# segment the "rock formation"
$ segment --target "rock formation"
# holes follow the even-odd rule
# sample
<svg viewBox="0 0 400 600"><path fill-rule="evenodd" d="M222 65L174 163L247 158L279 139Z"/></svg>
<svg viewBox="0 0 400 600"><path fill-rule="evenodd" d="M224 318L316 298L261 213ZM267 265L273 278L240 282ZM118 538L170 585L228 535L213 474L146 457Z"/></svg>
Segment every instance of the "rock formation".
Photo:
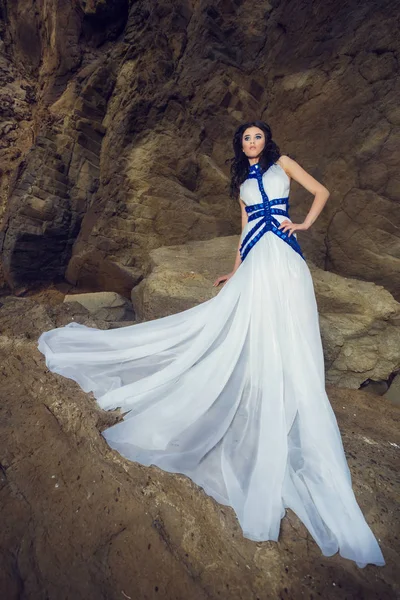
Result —
<svg viewBox="0 0 400 600"><path fill-rule="evenodd" d="M393 372L400 370L400 305L387 290L374 284L352 279L348 279L321 269L309 262L314 284L320 318L320 327L323 340L327 382L342 387L357 388L368 379L375 380L387 380ZM189 308L214 296L220 289L211 286L217 276L231 271L238 242L238 236L228 236L202 242L191 242L181 246L161 247L150 252L151 271L145 279L132 290L132 300L138 320L147 320L164 316Z"/></svg>
<svg viewBox="0 0 400 600"><path fill-rule="evenodd" d="M149 251L160 246L233 234L239 232L239 208L228 196L228 159L232 134L239 123L255 117L267 120L283 153L289 154L329 188L332 195L322 215L310 230L298 236L307 256L320 267L383 285L399 299L399 125L397 61L399 44L391 3L330 1L285 3L277 0L266 4L180 0L176 2L78 0L73 3L62 0L1 0L2 121L3 143L1 150L3 228L0 242L3 259L3 283L19 294L41 283L65 278L76 286L94 291L113 291L127 296L146 271ZM313 197L293 182L292 187L292 220L297 221L305 217Z"/></svg>
<svg viewBox="0 0 400 600"><path fill-rule="evenodd" d="M241 0L0 0L0 479L2 527L0 531L0 596L4 598L97 600L160 598L234 600L317 597L391 600L399 596L397 572L400 549L395 525L399 522L396 480L399 448L398 409L385 399L352 388L371 382L388 398L399 389L399 305L400 295L399 198L399 39L392 2L330 0L252 3ZM232 510L217 504L186 478L128 462L107 447L99 432L122 417L118 412L99 411L92 396L83 393L74 382L48 372L35 344L41 332L74 321L107 329L185 309L219 292L210 285L216 276L232 269L240 223L240 207L228 194L232 134L240 123L256 118L266 119L283 154L289 154L331 191L329 202L312 229L298 234L312 272L320 314L329 395L338 418L359 504L381 544L388 565L382 569L371 566L362 571L341 557L324 558L298 519L288 510L278 543L255 543L243 538ZM313 197L292 181L291 220L299 223L306 215Z"/></svg>
<svg viewBox="0 0 400 600"><path fill-rule="evenodd" d="M69 303L76 302L86 308L93 317L93 318L113 323L120 323L123 325L134 324L135 316L131 303L125 298L113 292L96 292L98 293L76 294L66 295L64 299L64 303Z"/></svg>

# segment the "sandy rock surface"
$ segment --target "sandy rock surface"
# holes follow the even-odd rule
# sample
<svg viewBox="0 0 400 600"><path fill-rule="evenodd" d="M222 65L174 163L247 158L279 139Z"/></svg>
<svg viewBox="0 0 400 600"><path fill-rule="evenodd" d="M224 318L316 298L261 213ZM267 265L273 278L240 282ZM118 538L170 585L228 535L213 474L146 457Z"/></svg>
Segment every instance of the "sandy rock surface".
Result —
<svg viewBox="0 0 400 600"><path fill-rule="evenodd" d="M74 294L66 295L63 302L67 303L76 302L86 308L94 318L107 321L131 321L135 320L135 316L132 305L127 299L114 292L96 292L98 293Z"/></svg>
<svg viewBox="0 0 400 600"><path fill-rule="evenodd" d="M48 372L36 347L37 338L44 329L65 324L73 319L95 326L85 307L76 315L72 311L78 304L43 305L34 300L22 298L5 298L0 309L0 353L1 375L0 398L0 483L2 527L0 531L0 588L2 597L12 600L19 598L59 600L138 599L239 599L362 598L384 600L399 597L397 568L400 558L398 506L399 409L388 404L379 405L376 398L362 392L328 387L328 393L338 418L358 500L369 524L380 541L387 563L384 568L369 566L362 570L340 556L324 557L297 518L289 511L283 520L279 543L255 543L243 538L233 511L218 504L184 476L165 473L155 467L148 468L126 461L108 447L99 432L120 418L117 412L105 412L98 409L92 396L83 393L73 381Z"/></svg>

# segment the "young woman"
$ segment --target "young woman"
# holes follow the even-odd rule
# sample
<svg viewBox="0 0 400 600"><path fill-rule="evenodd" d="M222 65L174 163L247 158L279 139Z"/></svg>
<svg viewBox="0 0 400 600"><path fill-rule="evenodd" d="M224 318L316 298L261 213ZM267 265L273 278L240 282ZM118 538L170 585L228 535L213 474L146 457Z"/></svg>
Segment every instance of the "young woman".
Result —
<svg viewBox="0 0 400 600"><path fill-rule="evenodd" d="M314 290L310 272L295 233L310 228L328 200L329 191L289 157L281 156L266 123L256 121L240 126L234 135L231 194L239 199L242 210L242 231L233 272L218 278L213 285L225 282L217 296L188 310L159 319L112 330L100 330L75 323L43 333L37 342L49 369L74 380L87 392L91 391L103 409L121 408L125 419L102 433L111 447L130 460L155 465L167 471L186 474L219 502L233 507L245 536L255 541L278 540L281 520L288 507L298 515L326 556L339 552L362 567L369 563L384 565L383 555L356 501L337 423L325 391L324 362ZM295 179L316 197L303 224L292 223L288 214L290 179Z"/></svg>

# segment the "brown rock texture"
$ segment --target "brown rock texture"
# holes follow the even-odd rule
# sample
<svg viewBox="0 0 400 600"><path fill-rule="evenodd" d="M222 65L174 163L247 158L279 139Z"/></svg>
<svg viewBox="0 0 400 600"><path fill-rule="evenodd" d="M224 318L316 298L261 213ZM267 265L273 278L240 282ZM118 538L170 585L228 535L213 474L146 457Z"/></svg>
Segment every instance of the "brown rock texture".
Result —
<svg viewBox="0 0 400 600"><path fill-rule="evenodd" d="M100 432L121 418L119 412L105 412L73 382L48 372L35 344L41 332L74 320L106 329L124 325L135 317L152 318L187 308L219 292L209 286L214 277L232 269L240 222L239 206L227 197L232 134L240 123L257 117L267 121L283 154L289 154L331 191L329 202L312 229L298 235L312 271L320 312L329 383L356 387L366 378L374 383L394 393L398 387L398 306L389 293L400 299L400 199L399 18L391 1L328 0L257 3L243 0L0 0L0 520L0 597L9 600L218 599L249 600L317 598L391 600L399 597L399 407L362 391L327 386L339 423L358 501L383 550L388 566L360 568L338 556L324 558L304 527L290 510L284 518L279 543L244 540L233 511L216 503L188 479L126 461L108 448ZM293 181L291 195L291 220L301 222L313 198ZM100 305L98 296L63 303L64 294L77 292L113 292L113 301ZM378 284L345 279L340 274Z"/></svg>
<svg viewBox="0 0 400 600"><path fill-rule="evenodd" d="M398 531L399 514L398 495L399 409L385 402L384 409L375 398L361 391L327 388L340 425L357 498L369 524L380 541L387 565L381 568L370 565L362 570L339 556L325 558L297 518L289 511L283 520L279 542L256 543L243 538L233 511L216 503L186 477L165 473L155 467L147 468L125 460L108 448L99 432L120 418L117 412L105 412L98 409L92 396L82 392L74 382L48 372L36 347L37 336L45 329L65 324L72 319L94 326L85 307L74 313L79 304L40 303L33 299L4 297L0 309L0 353L1 375L0 398L0 483L2 526L0 530L0 596L9 600L25 599L73 600L162 599L188 600L219 599L239 600L287 598L293 600L306 598L393 600L399 595L398 569L400 549Z"/></svg>
<svg viewBox="0 0 400 600"><path fill-rule="evenodd" d="M109 322L125 322L125 325L135 320L135 315L131 303L125 298L113 292L96 292L98 293L74 294L65 296L64 301L66 303L77 302L88 310L94 319L100 319Z"/></svg>
<svg viewBox="0 0 400 600"><path fill-rule="evenodd" d="M379 283L400 298L399 195L399 57L398 16L391 1L307 1L254 3L240 0L158 1L102 0L0 0L2 21L0 51L2 90L0 167L4 175L0 190L4 213L1 240L4 284L18 294L41 283L63 279L89 291L114 291L127 297L146 272L149 251L157 247L239 233L239 207L228 198L228 167L225 162L231 154L231 137L238 124L254 117L268 121L282 152L290 155L332 191L328 204L312 228L298 237L308 257L319 266L341 274ZM313 197L293 182L291 218L296 222L304 219Z"/></svg>

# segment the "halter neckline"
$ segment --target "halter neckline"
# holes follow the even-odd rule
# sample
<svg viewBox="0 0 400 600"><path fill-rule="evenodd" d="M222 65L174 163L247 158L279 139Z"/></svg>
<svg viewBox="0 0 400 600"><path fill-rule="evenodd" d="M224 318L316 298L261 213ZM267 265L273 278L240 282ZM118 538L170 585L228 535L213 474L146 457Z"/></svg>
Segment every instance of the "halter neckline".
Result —
<svg viewBox="0 0 400 600"><path fill-rule="evenodd" d="M249 166L249 174L254 174L260 169L260 165L259 162L258 162L254 164Z"/></svg>
<svg viewBox="0 0 400 600"><path fill-rule="evenodd" d="M275 163L271 162L266 169L263 169L260 164L259 162L249 166L249 175L254 175L258 173L258 172L263 173L264 173Z"/></svg>

